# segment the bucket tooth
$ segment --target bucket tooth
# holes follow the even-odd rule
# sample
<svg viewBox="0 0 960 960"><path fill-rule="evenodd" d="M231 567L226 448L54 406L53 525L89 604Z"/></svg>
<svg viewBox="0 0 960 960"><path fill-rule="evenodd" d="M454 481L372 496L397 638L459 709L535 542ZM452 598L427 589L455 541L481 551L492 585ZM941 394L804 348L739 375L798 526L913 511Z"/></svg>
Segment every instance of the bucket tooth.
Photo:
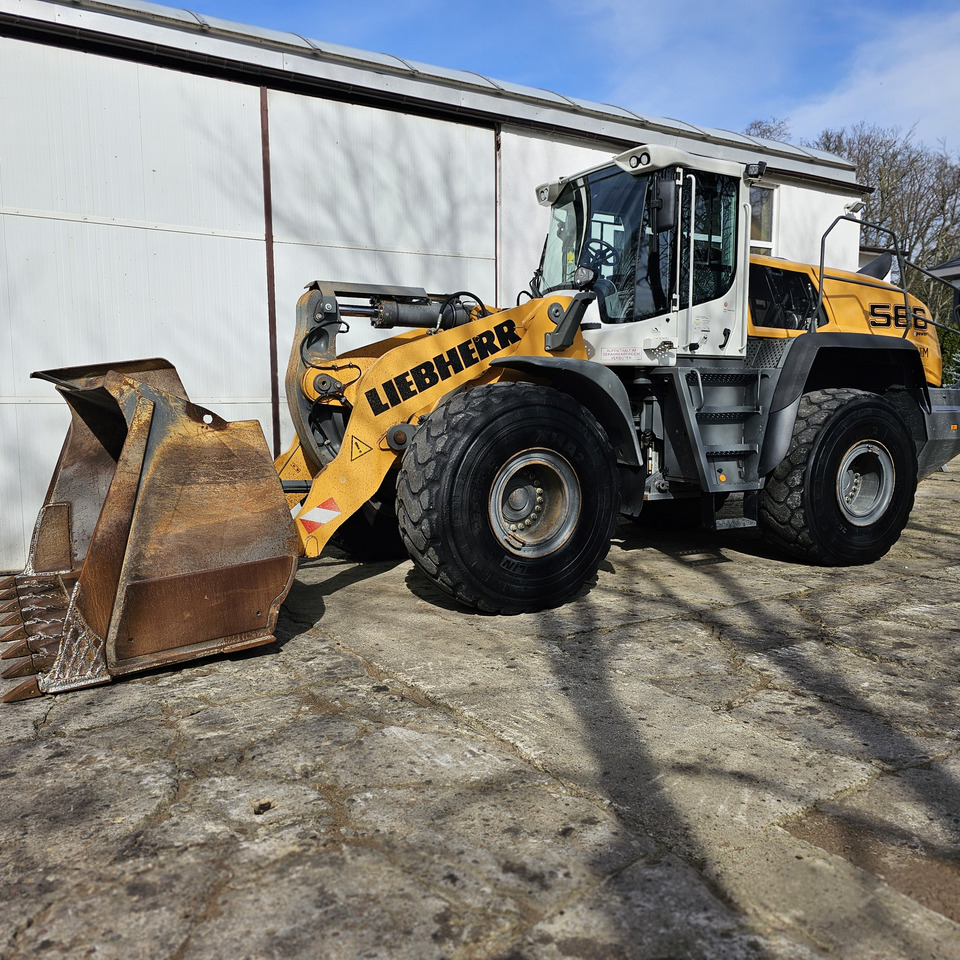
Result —
<svg viewBox="0 0 960 960"><path fill-rule="evenodd" d="M48 600L32 601L22 603L20 609L20 620L26 624L33 622L41 623L52 620L62 620L68 607L67 602L52 598Z"/></svg>
<svg viewBox="0 0 960 960"><path fill-rule="evenodd" d="M36 698L43 694L39 686L37 677L34 675L3 695L2 702L6 703L19 701Z"/></svg>
<svg viewBox="0 0 960 960"><path fill-rule="evenodd" d="M0 593L0 627L8 626L16 623L29 623L38 613L41 619L47 619L51 613L65 611L68 603L68 596L59 578L54 579L20 575L15 577L6 578L7 588Z"/></svg>
<svg viewBox="0 0 960 960"><path fill-rule="evenodd" d="M34 651L30 649L29 639L23 638L9 647L0 654L0 659L7 660L17 659L31 655Z"/></svg>
<svg viewBox="0 0 960 960"><path fill-rule="evenodd" d="M21 605L40 602L49 602L58 601L65 605L68 601L68 594L60 577L55 578L21 575L16 578L15 593Z"/></svg>
<svg viewBox="0 0 960 960"><path fill-rule="evenodd" d="M0 643L4 643L21 640L25 638L26 632L22 622L21 624L13 625L0 630Z"/></svg>
<svg viewBox="0 0 960 960"><path fill-rule="evenodd" d="M34 653L14 661L0 674L3 679L16 679L35 675L50 668L55 660L59 644L57 643L46 653Z"/></svg>
<svg viewBox="0 0 960 960"><path fill-rule="evenodd" d="M11 660L36 654L44 655L57 652L61 639L59 631L46 636L42 635L29 636L15 643L0 654L0 660Z"/></svg>
<svg viewBox="0 0 960 960"><path fill-rule="evenodd" d="M59 642L63 633L65 621L63 617L41 621L30 621L22 626L24 636L17 638L10 637L18 641L12 646L0 653L0 659L10 659L30 653L36 652L45 647L51 642Z"/></svg>

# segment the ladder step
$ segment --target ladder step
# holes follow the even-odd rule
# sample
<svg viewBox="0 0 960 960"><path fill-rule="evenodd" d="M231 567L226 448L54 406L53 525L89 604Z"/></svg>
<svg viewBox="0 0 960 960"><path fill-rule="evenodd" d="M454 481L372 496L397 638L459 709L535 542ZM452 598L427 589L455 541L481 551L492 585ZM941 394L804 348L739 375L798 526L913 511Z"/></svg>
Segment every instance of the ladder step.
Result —
<svg viewBox="0 0 960 960"><path fill-rule="evenodd" d="M736 457L753 455L759 453L759 448L757 444L724 444L722 445L709 445L705 446L704 451L705 455L710 458Z"/></svg>
<svg viewBox="0 0 960 960"><path fill-rule="evenodd" d="M755 406L746 405L742 406L704 406L697 411L697 419L706 422L741 422L761 411Z"/></svg>
<svg viewBox="0 0 960 960"><path fill-rule="evenodd" d="M733 385L756 383L760 370L752 368L743 370L728 370L721 368L713 369L700 367L699 371L700 379L703 383ZM687 374L688 383L694 379L694 375Z"/></svg>
<svg viewBox="0 0 960 960"><path fill-rule="evenodd" d="M715 530L740 529L752 528L757 526L757 521L747 517L729 517L725 518L717 518L715 522Z"/></svg>

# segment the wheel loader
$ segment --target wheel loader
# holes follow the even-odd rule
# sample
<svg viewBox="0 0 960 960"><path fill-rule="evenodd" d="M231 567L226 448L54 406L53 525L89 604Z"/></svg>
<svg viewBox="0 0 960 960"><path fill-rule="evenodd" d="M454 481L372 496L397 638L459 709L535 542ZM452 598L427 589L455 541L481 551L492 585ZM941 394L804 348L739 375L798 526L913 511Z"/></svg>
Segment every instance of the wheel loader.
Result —
<svg viewBox="0 0 960 960"><path fill-rule="evenodd" d="M531 612L566 602L594 578L620 516L647 523L699 522L709 530L756 525L771 543L804 564L870 564L891 549L909 519L917 482L960 452L960 390L941 387L941 353L933 316L903 288L884 281L886 262L855 273L833 270L815 266L750 255L750 186L763 177L764 166L695 156L661 145L640 145L593 169L537 188L538 201L551 209L548 235L531 285L510 309L494 309L467 292L440 297L412 287L314 281L300 298L285 385L296 441L272 463L258 423L229 423L190 402L173 366L160 359L40 372L70 404L72 422L40 513L23 573L0 580L0 617L10 701L98 684L147 668L269 642L300 556L317 557L331 541L361 558L407 553L427 577L464 604L493 613ZM336 340L356 317L393 334L369 346L341 353Z"/></svg>

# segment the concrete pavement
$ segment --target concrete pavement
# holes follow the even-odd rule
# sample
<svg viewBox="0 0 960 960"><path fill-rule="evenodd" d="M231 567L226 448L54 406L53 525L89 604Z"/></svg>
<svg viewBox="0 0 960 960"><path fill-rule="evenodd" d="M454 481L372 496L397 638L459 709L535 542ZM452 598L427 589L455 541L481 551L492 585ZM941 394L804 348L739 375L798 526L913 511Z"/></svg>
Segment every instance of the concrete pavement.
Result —
<svg viewBox="0 0 960 960"><path fill-rule="evenodd" d="M1 958L441 958L531 960L650 958L960 958L960 593L960 469L921 483L913 521L889 557L869 567L827 570L798 565L771 553L754 533L661 533L624 523L594 587L561 609L538 615L492 617L458 609L407 563L360 565L336 554L303 564L282 616L277 646L94 689L4 707L0 714Z"/></svg>

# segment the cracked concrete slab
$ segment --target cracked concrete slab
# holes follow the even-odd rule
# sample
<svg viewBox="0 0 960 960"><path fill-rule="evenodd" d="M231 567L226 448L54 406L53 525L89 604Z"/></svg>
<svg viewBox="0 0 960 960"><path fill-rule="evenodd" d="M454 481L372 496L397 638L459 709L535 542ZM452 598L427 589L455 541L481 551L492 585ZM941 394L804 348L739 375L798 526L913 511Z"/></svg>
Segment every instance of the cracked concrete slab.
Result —
<svg viewBox="0 0 960 960"><path fill-rule="evenodd" d="M56 697L5 706L0 715L1 958L101 958L415 958L419 960L614 960L622 958L762 958L768 960L960 958L960 653L960 473L950 471L921 483L913 522L889 556L866 568L815 569L775 556L754 533L662 532L623 523L595 584L559 611L513 617L486 616L457 608L406 562L361 565L335 553L302 565L272 647Z"/></svg>

